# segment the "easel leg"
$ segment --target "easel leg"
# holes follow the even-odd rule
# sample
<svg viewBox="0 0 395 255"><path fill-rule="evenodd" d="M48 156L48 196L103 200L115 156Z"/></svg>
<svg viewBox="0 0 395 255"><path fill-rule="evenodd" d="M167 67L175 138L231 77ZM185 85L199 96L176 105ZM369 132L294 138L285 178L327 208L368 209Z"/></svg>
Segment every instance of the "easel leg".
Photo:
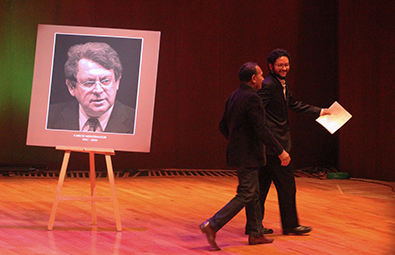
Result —
<svg viewBox="0 0 395 255"><path fill-rule="evenodd" d="M65 177L66 172L70 156L71 151L67 150L69 151L65 151L65 152L62 164L61 171L59 177L56 193L56 195L52 210L48 226L48 230L52 230L53 228L54 223L57 209L61 193L61 191Z"/></svg>
<svg viewBox="0 0 395 255"><path fill-rule="evenodd" d="M111 156L106 154L105 156L106 160L108 175L111 191L111 193L114 209L116 224L117 231L121 231L122 229L121 223L120 216L119 208L117 199L116 192L114 177L112 164L111 160Z"/></svg>
<svg viewBox="0 0 395 255"><path fill-rule="evenodd" d="M91 196L94 197L96 192L95 191L95 181L96 177L95 170L94 152L89 152L90 171L91 190ZM92 213L92 224L95 225L97 224L97 216L96 203L93 199L93 201L91 201Z"/></svg>

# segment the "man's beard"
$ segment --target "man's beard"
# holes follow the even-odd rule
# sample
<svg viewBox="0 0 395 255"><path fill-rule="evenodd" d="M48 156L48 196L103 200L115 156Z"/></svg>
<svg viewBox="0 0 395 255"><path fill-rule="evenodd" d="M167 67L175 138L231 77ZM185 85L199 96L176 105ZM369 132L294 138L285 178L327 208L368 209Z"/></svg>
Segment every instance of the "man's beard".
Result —
<svg viewBox="0 0 395 255"><path fill-rule="evenodd" d="M272 72L272 74L274 74L278 79L285 80L286 78L286 76L282 76L275 72Z"/></svg>

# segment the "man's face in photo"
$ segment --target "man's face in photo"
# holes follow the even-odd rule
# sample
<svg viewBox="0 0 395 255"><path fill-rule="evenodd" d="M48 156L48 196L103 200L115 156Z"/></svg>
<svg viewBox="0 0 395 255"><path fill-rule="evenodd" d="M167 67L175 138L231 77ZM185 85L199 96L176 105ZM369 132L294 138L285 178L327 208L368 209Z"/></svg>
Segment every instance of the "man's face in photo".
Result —
<svg viewBox="0 0 395 255"><path fill-rule="evenodd" d="M115 71L106 69L102 66L88 59L81 59L78 63L78 71L75 86L72 86L69 80L66 81L70 94L76 98L86 114L90 117L99 117L110 109L114 104L121 77L116 82L114 72Z"/></svg>

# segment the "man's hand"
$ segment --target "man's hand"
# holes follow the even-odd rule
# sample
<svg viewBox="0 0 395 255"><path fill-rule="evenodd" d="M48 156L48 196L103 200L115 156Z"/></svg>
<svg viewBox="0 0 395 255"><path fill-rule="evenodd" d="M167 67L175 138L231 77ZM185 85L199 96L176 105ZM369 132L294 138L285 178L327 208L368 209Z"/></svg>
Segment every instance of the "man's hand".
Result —
<svg viewBox="0 0 395 255"><path fill-rule="evenodd" d="M284 150L283 151L278 157L279 157L281 161L281 165L284 166L286 166L290 163L291 159L290 155Z"/></svg>
<svg viewBox="0 0 395 255"><path fill-rule="evenodd" d="M320 113L320 116L327 115L331 115L331 111L330 113L329 109L323 108Z"/></svg>

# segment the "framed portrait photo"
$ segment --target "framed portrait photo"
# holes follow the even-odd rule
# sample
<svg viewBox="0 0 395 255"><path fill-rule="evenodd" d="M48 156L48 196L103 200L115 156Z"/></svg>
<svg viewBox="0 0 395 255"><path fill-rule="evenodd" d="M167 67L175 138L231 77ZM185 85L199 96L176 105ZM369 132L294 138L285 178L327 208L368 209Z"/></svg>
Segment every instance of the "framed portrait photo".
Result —
<svg viewBox="0 0 395 255"><path fill-rule="evenodd" d="M39 25L38 29L35 60L27 139L27 145L38 146L60 146L110 149L123 151L144 152L150 151L159 52L160 32L150 31L86 27L46 25Z"/></svg>

